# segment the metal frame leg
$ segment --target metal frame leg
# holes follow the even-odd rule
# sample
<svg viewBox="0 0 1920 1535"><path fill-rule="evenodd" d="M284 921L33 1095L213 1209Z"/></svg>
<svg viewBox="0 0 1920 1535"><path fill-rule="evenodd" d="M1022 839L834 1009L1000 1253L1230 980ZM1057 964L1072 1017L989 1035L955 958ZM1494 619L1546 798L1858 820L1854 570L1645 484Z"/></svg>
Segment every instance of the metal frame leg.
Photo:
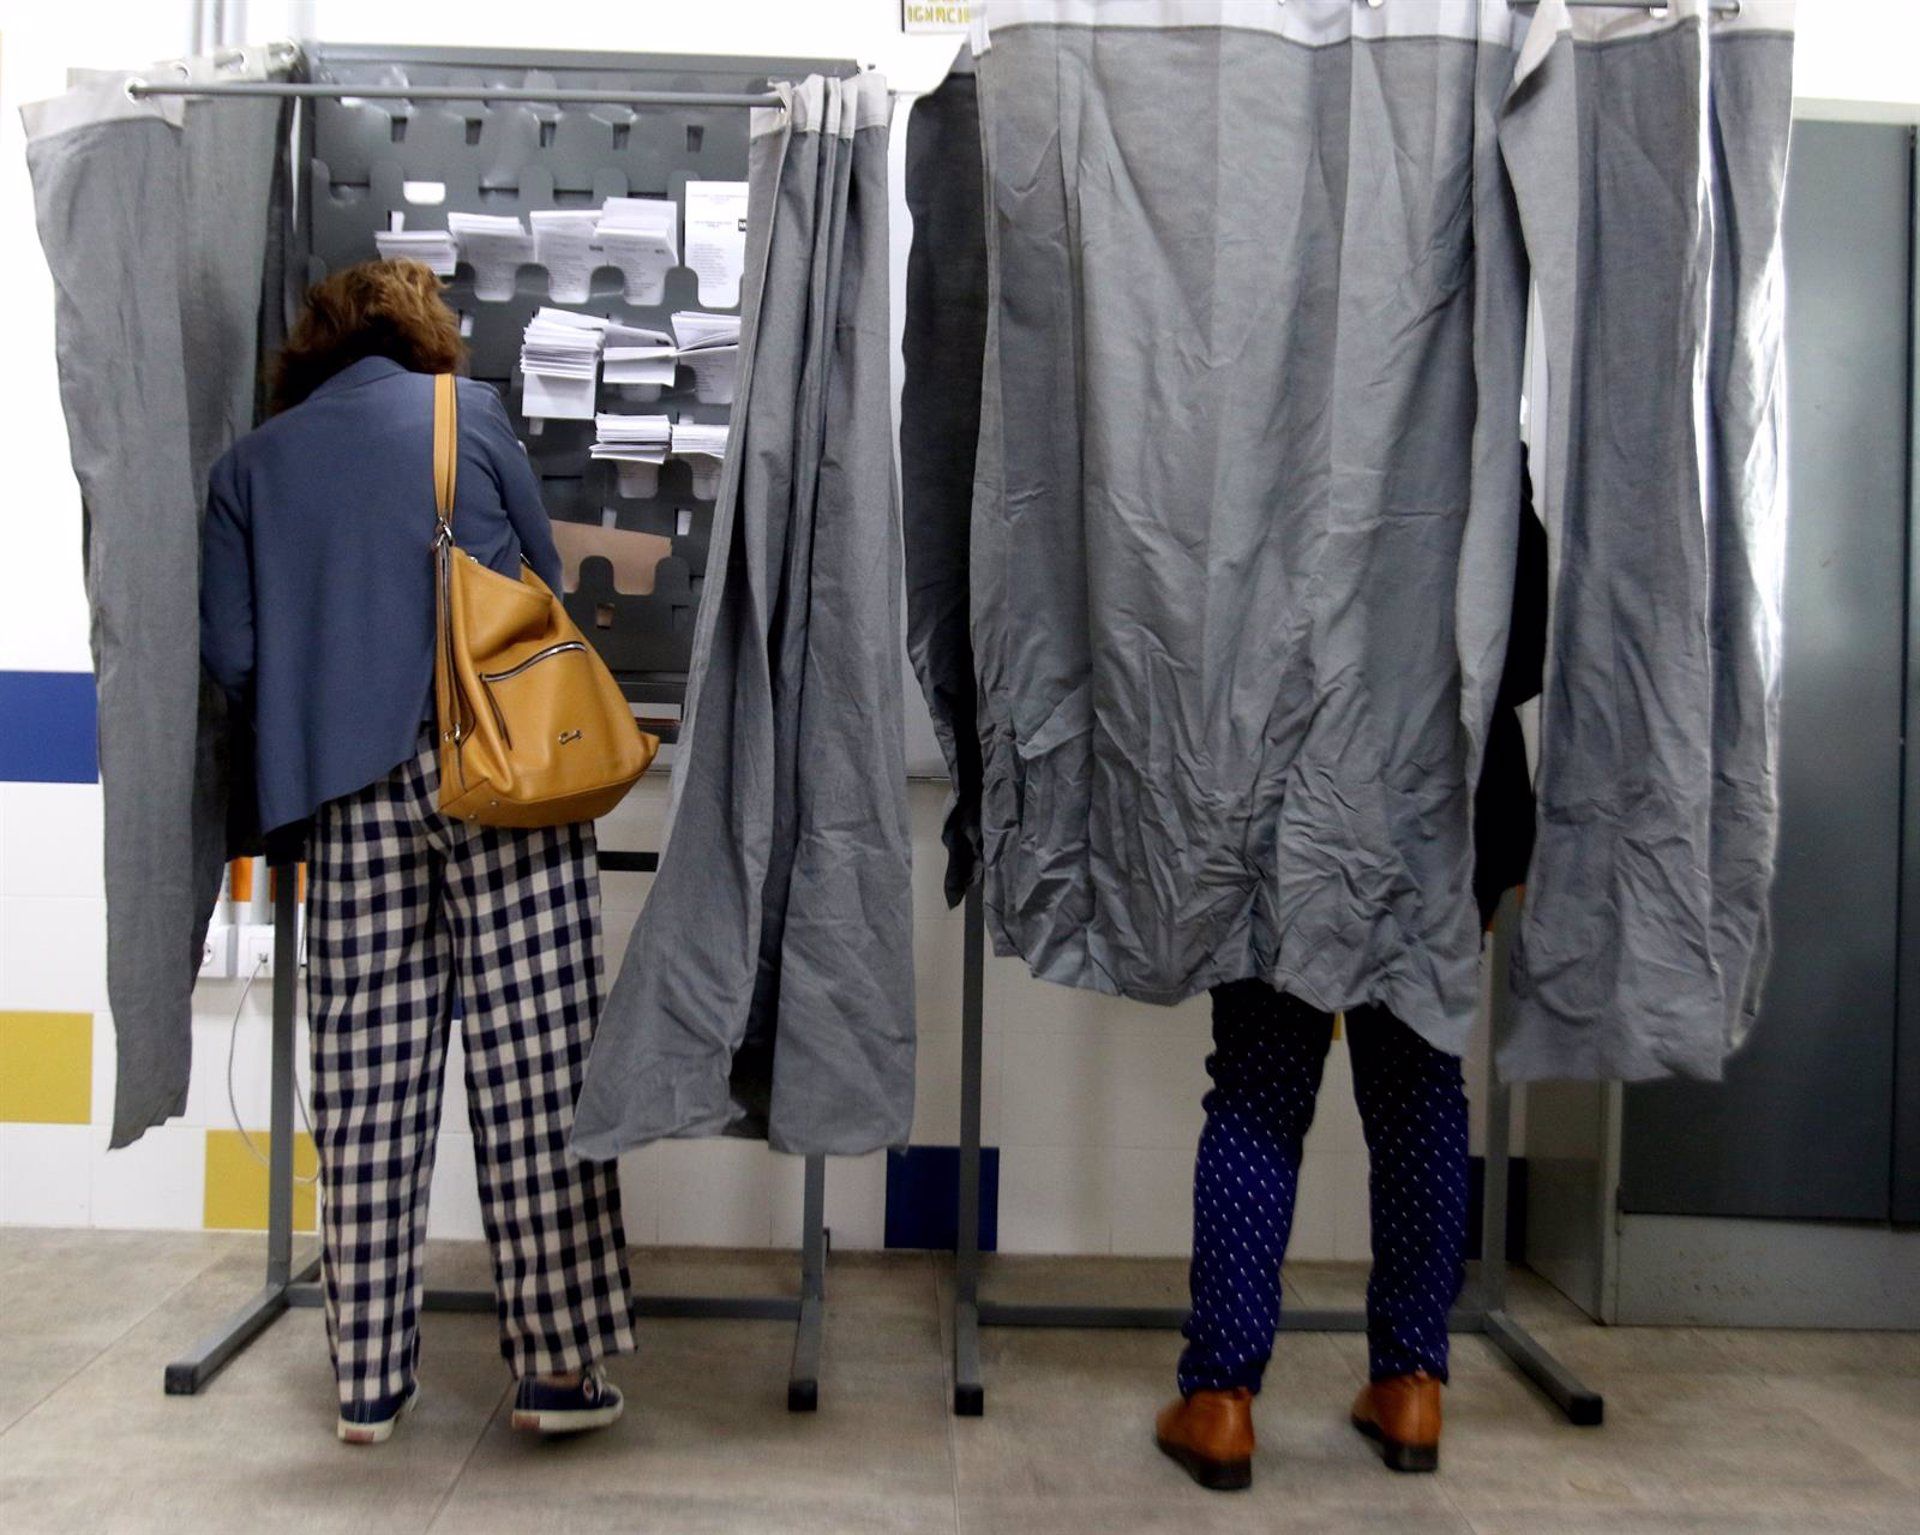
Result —
<svg viewBox="0 0 1920 1535"><path fill-rule="evenodd" d="M319 1268L317 1256L295 1273L292 1264L294 1168L294 1030L298 976L298 878L294 864L275 866L274 937L270 1074L270 1132L268 1184L267 1269L263 1288L212 1332L196 1342L185 1355L165 1366L164 1388L167 1395L196 1394L296 1300L293 1291L305 1287Z"/></svg>
<svg viewBox="0 0 1920 1535"><path fill-rule="evenodd" d="M817 1154L805 1158L802 1247L802 1288L788 1386L788 1411L809 1412L817 1410L819 1369L823 1337L825 1262L828 1238L824 1218L825 1157Z"/></svg>
<svg viewBox="0 0 1920 1535"><path fill-rule="evenodd" d="M953 1329L953 1410L957 1415L978 1417L984 1413L984 1390L980 1357L979 1250L984 1002L984 915L982 887L977 881L967 892L964 909L961 1102Z"/></svg>
<svg viewBox="0 0 1920 1535"><path fill-rule="evenodd" d="M1577 1426L1598 1426L1604 1419L1603 1397L1587 1387L1508 1311L1507 1221L1509 1202L1511 1108L1516 1090L1499 1079L1493 1060L1512 1010L1508 981L1512 933L1519 919L1519 892L1508 891L1496 915L1491 944L1490 1046L1486 1090L1482 1234L1479 1287L1480 1331Z"/></svg>

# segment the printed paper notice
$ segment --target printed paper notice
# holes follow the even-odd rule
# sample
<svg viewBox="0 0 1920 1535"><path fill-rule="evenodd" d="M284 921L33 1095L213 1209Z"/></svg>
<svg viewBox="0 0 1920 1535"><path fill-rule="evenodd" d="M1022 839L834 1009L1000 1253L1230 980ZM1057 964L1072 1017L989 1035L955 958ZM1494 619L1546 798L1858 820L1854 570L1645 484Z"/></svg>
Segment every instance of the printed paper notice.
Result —
<svg viewBox="0 0 1920 1535"><path fill-rule="evenodd" d="M686 262L696 274L701 304L727 309L739 303L739 286L745 262L748 186L745 182L692 181L685 185Z"/></svg>

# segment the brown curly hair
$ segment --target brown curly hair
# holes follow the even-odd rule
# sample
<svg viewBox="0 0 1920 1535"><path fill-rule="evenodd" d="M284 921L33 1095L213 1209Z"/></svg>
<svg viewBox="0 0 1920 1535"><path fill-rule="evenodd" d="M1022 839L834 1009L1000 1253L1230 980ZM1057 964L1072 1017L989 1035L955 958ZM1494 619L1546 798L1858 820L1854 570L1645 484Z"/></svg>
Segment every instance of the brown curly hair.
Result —
<svg viewBox="0 0 1920 1535"><path fill-rule="evenodd" d="M408 260L375 260L352 265L323 278L306 292L303 309L277 362L270 406L275 414L300 403L326 380L358 360L373 356L387 357L413 372L436 373L458 370L466 356L457 317L444 300L439 279L424 263Z"/></svg>

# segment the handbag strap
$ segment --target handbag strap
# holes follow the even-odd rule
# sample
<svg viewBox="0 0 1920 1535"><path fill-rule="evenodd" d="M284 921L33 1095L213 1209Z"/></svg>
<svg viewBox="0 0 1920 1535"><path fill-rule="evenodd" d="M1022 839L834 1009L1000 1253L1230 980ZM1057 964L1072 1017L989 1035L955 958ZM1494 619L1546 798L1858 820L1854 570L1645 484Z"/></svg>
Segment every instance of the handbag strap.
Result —
<svg viewBox="0 0 1920 1535"><path fill-rule="evenodd" d="M449 530L454 503L458 446L458 413L456 379L452 373L442 373L434 377L433 441L435 497L439 527L443 531Z"/></svg>
<svg viewBox="0 0 1920 1535"><path fill-rule="evenodd" d="M433 545L435 601L435 691L441 741L457 748L468 733L454 654L455 638L452 627L451 594L453 539L451 525L457 464L458 416L456 381L451 373L434 376L433 461L437 524Z"/></svg>

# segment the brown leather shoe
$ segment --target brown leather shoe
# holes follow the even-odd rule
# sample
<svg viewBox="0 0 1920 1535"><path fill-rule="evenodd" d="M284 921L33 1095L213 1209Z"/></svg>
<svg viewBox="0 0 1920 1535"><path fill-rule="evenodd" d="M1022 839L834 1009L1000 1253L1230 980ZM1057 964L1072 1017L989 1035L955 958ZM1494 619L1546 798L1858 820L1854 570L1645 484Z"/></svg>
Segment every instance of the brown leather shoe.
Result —
<svg viewBox="0 0 1920 1535"><path fill-rule="evenodd" d="M1251 1414L1252 1392L1244 1387L1230 1390L1201 1390L1162 1409L1156 1421L1156 1442L1161 1451L1179 1464L1202 1487L1216 1491L1243 1490L1251 1485L1251 1458L1255 1445Z"/></svg>
<svg viewBox="0 0 1920 1535"><path fill-rule="evenodd" d="M1431 1472L1437 1470L1442 1423L1441 1382L1423 1372L1374 1382L1361 1390L1352 1409L1351 1422L1363 1435L1380 1443L1385 1464L1397 1472Z"/></svg>

